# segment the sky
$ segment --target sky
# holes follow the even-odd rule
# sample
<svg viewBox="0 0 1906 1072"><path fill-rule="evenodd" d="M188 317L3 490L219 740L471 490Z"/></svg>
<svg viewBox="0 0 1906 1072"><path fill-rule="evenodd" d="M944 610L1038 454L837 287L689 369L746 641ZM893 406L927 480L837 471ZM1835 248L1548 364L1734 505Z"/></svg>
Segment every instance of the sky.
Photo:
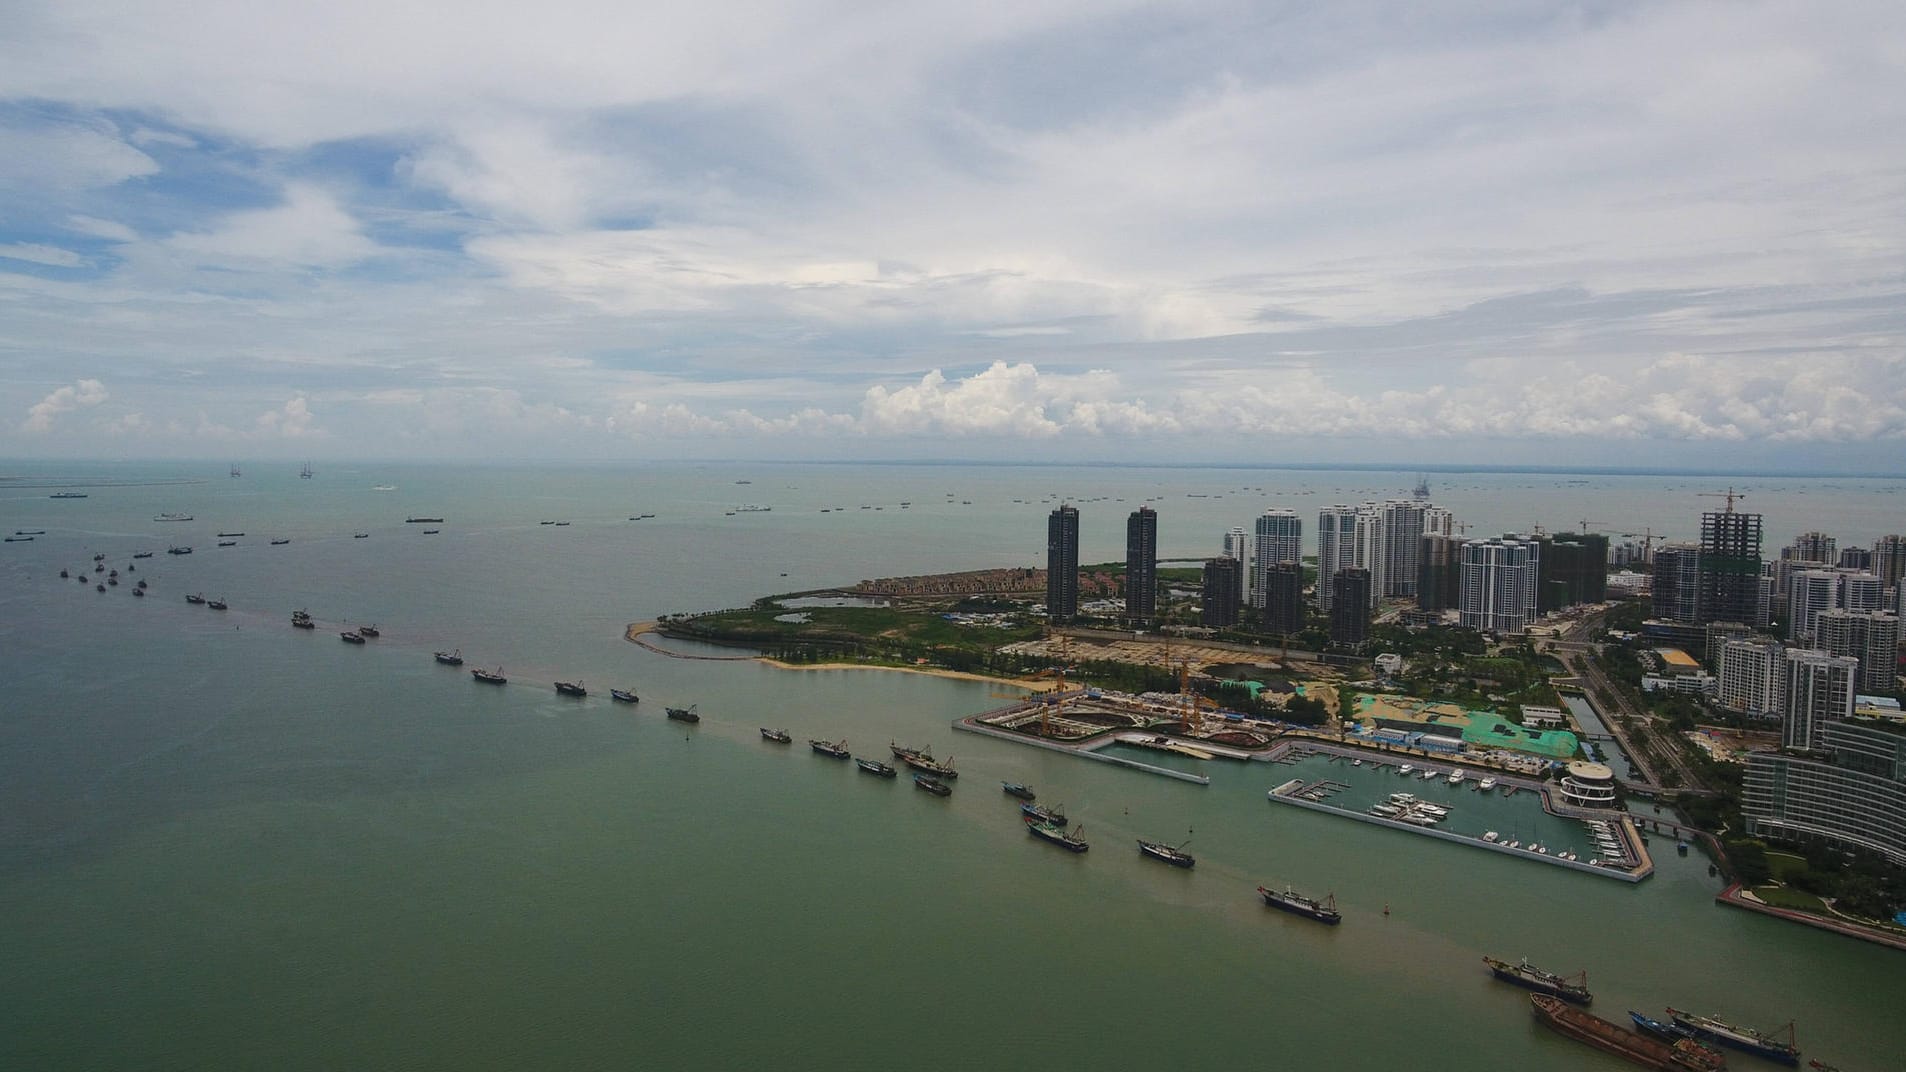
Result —
<svg viewBox="0 0 1906 1072"><path fill-rule="evenodd" d="M1128 3L1110 0L513 3L332 0L324 5L0 0L0 457L555 459L737 458L1693 465L1906 472L1906 6L1895 2Z"/></svg>

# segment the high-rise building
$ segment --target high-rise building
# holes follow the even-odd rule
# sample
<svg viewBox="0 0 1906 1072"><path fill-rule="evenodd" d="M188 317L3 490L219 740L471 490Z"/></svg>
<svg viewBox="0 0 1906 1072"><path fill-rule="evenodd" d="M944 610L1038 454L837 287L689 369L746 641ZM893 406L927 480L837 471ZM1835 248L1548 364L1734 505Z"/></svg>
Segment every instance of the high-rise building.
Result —
<svg viewBox="0 0 1906 1072"><path fill-rule="evenodd" d="M1457 609L1460 605L1461 547L1465 541L1460 537L1438 533L1423 535L1420 551L1416 600L1420 610L1439 611Z"/></svg>
<svg viewBox="0 0 1906 1072"><path fill-rule="evenodd" d="M1317 596L1320 610L1329 612L1334 598L1334 588L1331 582L1337 572L1357 564L1356 550L1357 508L1343 505L1334 505L1322 509L1319 516Z"/></svg>
<svg viewBox="0 0 1906 1072"><path fill-rule="evenodd" d="M1894 534L1882 537L1876 541L1872 549L1871 571L1879 577L1884 588L1891 589L1902 587L1902 578L1906 578L1906 536Z"/></svg>
<svg viewBox="0 0 1906 1072"><path fill-rule="evenodd" d="M1241 562L1247 562L1249 555L1250 538L1245 529L1241 527L1234 527L1224 535L1222 554L1226 557L1234 558Z"/></svg>
<svg viewBox="0 0 1906 1072"><path fill-rule="evenodd" d="M1815 635L1816 621L1819 615L1840 605L1841 574L1833 569L1802 570L1790 576L1788 584L1788 639L1795 644L1811 646Z"/></svg>
<svg viewBox="0 0 1906 1072"><path fill-rule="evenodd" d="M1874 556L1870 549L1855 547L1840 548L1838 564L1838 568L1862 572L1873 572Z"/></svg>
<svg viewBox="0 0 1906 1072"><path fill-rule="evenodd" d="M1428 535L1455 535L1455 525L1453 513L1447 509L1426 505L1423 512L1423 534Z"/></svg>
<svg viewBox="0 0 1906 1072"><path fill-rule="evenodd" d="M1126 570L1125 587L1126 617L1135 620L1148 620L1156 617L1158 588L1157 569L1157 513L1147 506L1132 512L1128 517L1126 544Z"/></svg>
<svg viewBox="0 0 1906 1072"><path fill-rule="evenodd" d="M1832 654L1857 659L1861 665L1856 687L1867 692L1892 693L1896 688L1900 634L1900 618L1890 613L1836 609L1822 612L1815 623L1818 647Z"/></svg>
<svg viewBox="0 0 1906 1072"><path fill-rule="evenodd" d="M1050 620L1061 621L1075 617L1078 612L1079 593L1078 574L1079 534L1079 511L1066 503L1050 513L1048 524L1047 567L1047 612Z"/></svg>
<svg viewBox="0 0 1906 1072"><path fill-rule="evenodd" d="M1782 646L1770 638L1753 637L1726 640L1720 653L1717 701L1726 709L1753 717L1765 718L1782 717L1783 710L1785 658Z"/></svg>
<svg viewBox="0 0 1906 1072"><path fill-rule="evenodd" d="M1370 618L1370 595L1371 579L1369 571L1361 567L1352 566L1338 571L1329 581L1333 590L1329 615L1331 643L1347 647L1359 647L1367 641Z"/></svg>
<svg viewBox="0 0 1906 1072"><path fill-rule="evenodd" d="M1683 622L1700 621L1699 608L1700 549L1697 545L1682 543L1664 545L1654 550L1652 568L1652 609L1655 617Z"/></svg>
<svg viewBox="0 0 1906 1072"><path fill-rule="evenodd" d="M1540 544L1513 536L1465 542L1460 553L1460 624L1466 628L1501 634L1522 632L1537 616L1537 592L1540 563Z"/></svg>
<svg viewBox="0 0 1906 1072"><path fill-rule="evenodd" d="M1783 686L1783 747L1804 750L1818 747L1820 728L1825 724L1844 720L1852 716L1859 665L1857 660L1814 649L1788 648L1785 652L1786 663Z"/></svg>
<svg viewBox="0 0 1906 1072"><path fill-rule="evenodd" d="M1826 723L1820 734L1821 755L1750 752L1743 779L1742 810L1749 836L1805 843L1822 842L1881 854L1895 866L1906 866L1906 737L1893 730L1856 722Z"/></svg>
<svg viewBox="0 0 1906 1072"><path fill-rule="evenodd" d="M1804 561L1833 563L1837 556L1837 541L1833 536L1817 531L1811 531L1798 536L1794 542L1782 550L1781 557Z"/></svg>
<svg viewBox="0 0 1906 1072"><path fill-rule="evenodd" d="M1265 574L1262 588L1264 603L1261 613L1261 625L1265 632L1287 636L1302 630L1304 623L1303 585L1303 569L1299 562L1286 560L1271 567Z"/></svg>
<svg viewBox="0 0 1906 1072"><path fill-rule="evenodd" d="M1600 533L1559 533L1539 538L1539 565L1538 610L1544 613L1584 603L1600 603L1606 599L1608 538Z"/></svg>
<svg viewBox="0 0 1906 1072"><path fill-rule="evenodd" d="M1700 589L1696 620L1700 622L1723 621L1751 622L1758 613L1761 561L1762 514L1733 511L1730 498L1729 510L1702 514L1699 573Z"/></svg>
<svg viewBox="0 0 1906 1072"><path fill-rule="evenodd" d="M1881 610L1885 606L1883 585L1877 575L1863 572L1841 571L1839 606L1845 609L1859 611Z"/></svg>
<svg viewBox="0 0 1906 1072"><path fill-rule="evenodd" d="M1266 606L1265 586L1267 572L1281 562L1302 560L1302 532L1301 519L1291 510L1267 510L1254 523L1251 589L1250 598L1253 606L1262 609Z"/></svg>
<svg viewBox="0 0 1906 1072"><path fill-rule="evenodd" d="M1380 575L1382 581L1381 595L1387 597L1413 597L1416 593L1419 559L1428 505L1420 500L1391 499L1376 508L1378 529L1372 554L1381 564L1372 570L1374 584Z"/></svg>
<svg viewBox="0 0 1906 1072"><path fill-rule="evenodd" d="M1227 555L1205 561L1203 572L1203 589L1201 599L1201 624L1208 627L1226 628L1237 624L1243 600L1243 561Z"/></svg>

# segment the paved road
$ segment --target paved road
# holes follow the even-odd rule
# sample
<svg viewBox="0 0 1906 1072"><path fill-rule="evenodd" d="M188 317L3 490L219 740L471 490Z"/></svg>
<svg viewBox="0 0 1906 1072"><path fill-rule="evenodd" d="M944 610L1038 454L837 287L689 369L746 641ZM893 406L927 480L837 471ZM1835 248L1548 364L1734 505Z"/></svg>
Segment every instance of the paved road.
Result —
<svg viewBox="0 0 1906 1072"><path fill-rule="evenodd" d="M1657 790L1663 787L1656 769L1637 744L1637 739L1654 745L1654 755L1663 760L1678 778L1680 787L1690 791L1704 792L1704 784L1685 760L1680 742L1651 715L1634 707L1625 690L1608 678L1593 657L1596 646L1590 639L1600 628L1605 614L1597 612L1579 618L1554 644L1555 655L1583 684L1600 708L1604 694L1613 701L1614 711L1601 711L1604 723L1643 775L1647 783L1643 788ZM1631 739L1623 723L1628 719L1635 719L1635 739Z"/></svg>

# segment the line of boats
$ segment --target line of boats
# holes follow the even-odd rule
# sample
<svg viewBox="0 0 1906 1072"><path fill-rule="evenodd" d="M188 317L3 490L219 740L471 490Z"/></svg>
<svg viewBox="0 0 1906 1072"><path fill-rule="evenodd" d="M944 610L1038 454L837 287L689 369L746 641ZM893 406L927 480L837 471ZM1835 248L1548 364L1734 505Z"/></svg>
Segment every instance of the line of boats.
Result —
<svg viewBox="0 0 1906 1072"><path fill-rule="evenodd" d="M1430 780L1440 777L1445 777L1449 785L1460 785L1469 779L1469 774L1460 767L1453 768L1445 775L1437 769L1426 766L1420 769L1409 763L1404 763L1397 768L1397 774L1406 777L1414 773L1422 780ZM1476 787L1484 793L1496 788L1499 783L1497 778L1486 775L1479 779ZM1362 759L1353 759L1353 765L1362 766Z"/></svg>
<svg viewBox="0 0 1906 1072"><path fill-rule="evenodd" d="M1525 958L1514 964L1486 955L1482 960L1496 978L1532 991L1533 1013L1548 1026L1562 1034L1650 1068L1680 1072L1715 1072L1725 1068L1725 1056L1713 1046L1727 1047L1790 1066L1796 1066L1800 1055L1792 1023L1772 1032L1736 1025L1721 1019L1668 1007L1666 1020L1629 1010L1631 1029L1583 1011L1593 1000L1584 972L1565 977L1531 965ZM1816 1061L1814 1068L1827 1067Z"/></svg>

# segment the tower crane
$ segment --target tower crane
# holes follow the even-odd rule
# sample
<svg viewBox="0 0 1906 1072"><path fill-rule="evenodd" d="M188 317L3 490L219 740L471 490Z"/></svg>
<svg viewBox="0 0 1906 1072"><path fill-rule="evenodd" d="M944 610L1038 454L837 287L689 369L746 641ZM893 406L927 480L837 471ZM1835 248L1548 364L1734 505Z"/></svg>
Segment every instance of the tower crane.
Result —
<svg viewBox="0 0 1906 1072"><path fill-rule="evenodd" d="M1737 491L1730 485L1725 492L1705 493L1697 493L1697 497L1711 497L1724 498L1726 502L1725 512L1734 513L1734 502L1738 499L1745 499L1746 493Z"/></svg>

